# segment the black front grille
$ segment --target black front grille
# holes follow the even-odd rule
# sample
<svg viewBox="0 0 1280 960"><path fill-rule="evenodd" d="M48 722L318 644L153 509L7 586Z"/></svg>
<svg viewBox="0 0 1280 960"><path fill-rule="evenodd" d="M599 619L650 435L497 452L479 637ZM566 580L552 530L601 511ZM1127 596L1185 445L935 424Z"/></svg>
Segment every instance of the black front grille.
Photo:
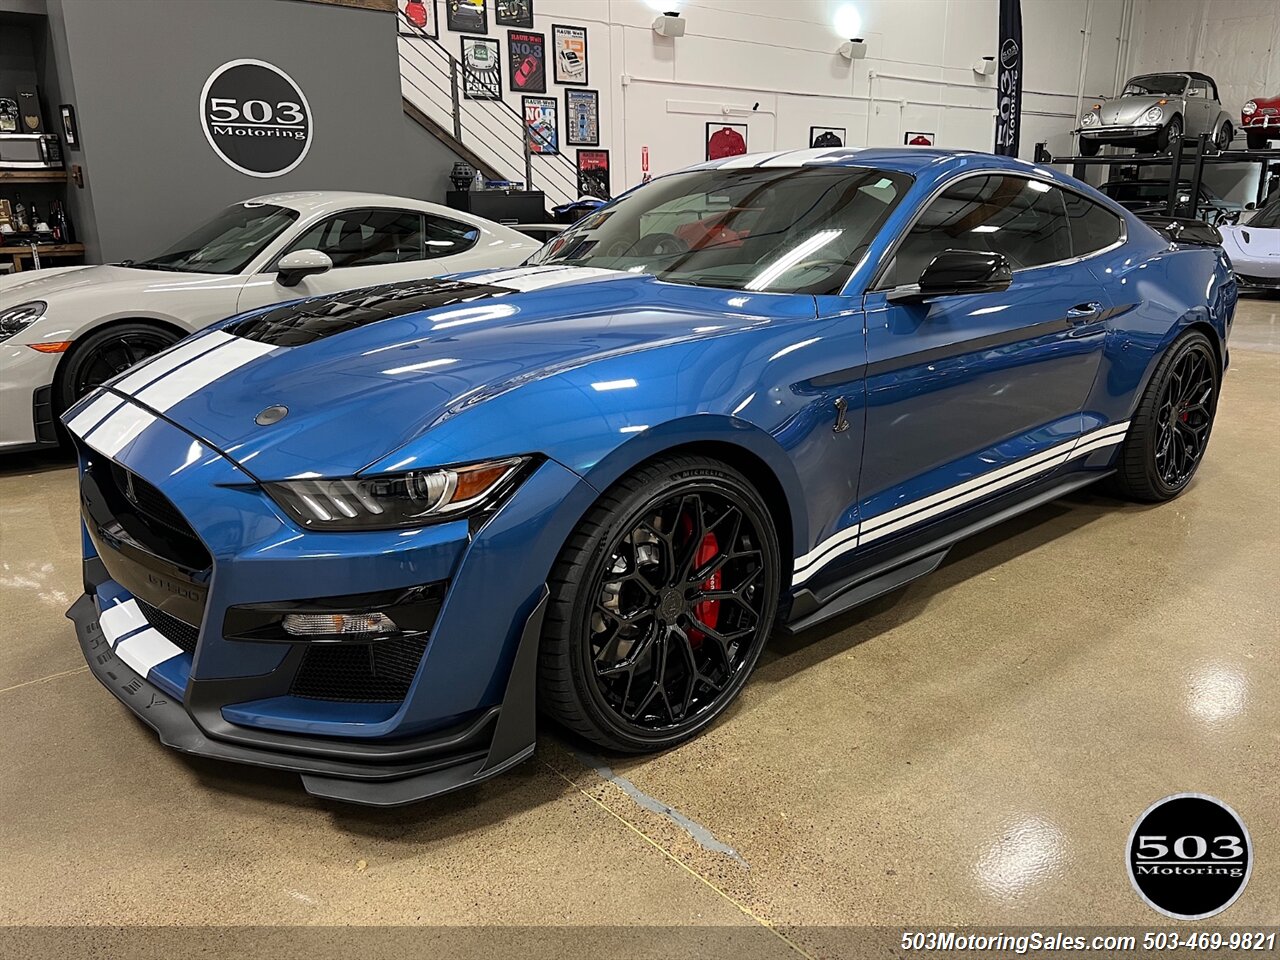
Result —
<svg viewBox="0 0 1280 960"><path fill-rule="evenodd" d="M414 637L387 639L365 644L357 643L312 643L307 648L291 689L292 695L311 699L348 702L398 702L404 699L426 648L427 635Z"/></svg>
<svg viewBox="0 0 1280 960"><path fill-rule="evenodd" d="M195 541L198 537L182 515L156 487L136 474L132 473L117 463L110 461L110 470L117 487L134 506L148 523L159 525L169 532Z"/></svg>
<svg viewBox="0 0 1280 960"><path fill-rule="evenodd" d="M189 654L194 654L198 639L199 629L183 621L139 598L135 598L144 616L152 627L182 650Z"/></svg>

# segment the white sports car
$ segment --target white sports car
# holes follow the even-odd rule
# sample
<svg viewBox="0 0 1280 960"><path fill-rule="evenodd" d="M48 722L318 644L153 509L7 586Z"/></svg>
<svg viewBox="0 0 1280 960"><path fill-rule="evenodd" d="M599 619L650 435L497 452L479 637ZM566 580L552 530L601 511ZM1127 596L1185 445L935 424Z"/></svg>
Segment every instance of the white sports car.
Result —
<svg viewBox="0 0 1280 960"><path fill-rule="evenodd" d="M0 277L0 453L57 442L56 418L78 398L116 374L212 322L255 307L352 288L473 269L518 265L541 244L513 229L436 204L376 194L318 191L264 196L229 207L163 253L146 260L106 265L46 269Z"/></svg>
<svg viewBox="0 0 1280 960"><path fill-rule="evenodd" d="M1239 284L1244 287L1280 290L1280 197L1249 218L1245 223L1219 226L1223 239L1223 247L1227 253Z"/></svg>

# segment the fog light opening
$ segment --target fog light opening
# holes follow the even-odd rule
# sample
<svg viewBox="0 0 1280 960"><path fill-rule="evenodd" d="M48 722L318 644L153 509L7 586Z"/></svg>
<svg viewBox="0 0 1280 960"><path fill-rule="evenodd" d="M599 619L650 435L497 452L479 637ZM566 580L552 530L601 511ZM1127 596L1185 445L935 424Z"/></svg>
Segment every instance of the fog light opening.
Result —
<svg viewBox="0 0 1280 960"><path fill-rule="evenodd" d="M290 635L309 638L323 637L378 636L398 633L399 629L394 621L383 613L373 612L369 613L295 614L287 614L283 620L283 629Z"/></svg>

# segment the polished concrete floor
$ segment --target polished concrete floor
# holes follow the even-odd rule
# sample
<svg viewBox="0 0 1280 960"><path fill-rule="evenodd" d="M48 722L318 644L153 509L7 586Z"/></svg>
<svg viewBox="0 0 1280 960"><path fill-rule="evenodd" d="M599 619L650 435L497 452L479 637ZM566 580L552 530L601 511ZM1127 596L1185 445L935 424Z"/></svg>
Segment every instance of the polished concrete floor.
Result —
<svg viewBox="0 0 1280 960"><path fill-rule="evenodd" d="M506 777L459 795L389 813L325 803L306 797L293 777L181 757L167 750L88 675L63 612L80 590L73 471L54 459L12 458L0 464L0 713L6 764L0 783L0 922L8 924L430 924L722 926L762 935L783 955L824 954L819 925L912 924L1165 924L1133 894L1122 863L1126 837L1138 814L1160 797L1187 790L1217 795L1244 816L1258 854L1246 895L1215 922L1254 926L1280 922L1280 418L1280 299L1243 299L1232 344L1232 360L1208 457L1191 489L1177 501L1151 509L1090 494L1053 504L960 546L933 576L800 638L774 641L739 703L717 727L680 749L641 759L592 756L551 729L542 732L536 757Z"/></svg>

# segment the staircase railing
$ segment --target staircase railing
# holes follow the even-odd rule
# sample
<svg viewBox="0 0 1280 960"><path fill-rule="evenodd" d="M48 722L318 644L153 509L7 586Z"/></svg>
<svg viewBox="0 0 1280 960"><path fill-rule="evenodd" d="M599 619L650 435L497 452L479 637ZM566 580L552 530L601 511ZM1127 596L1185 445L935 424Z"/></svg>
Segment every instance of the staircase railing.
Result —
<svg viewBox="0 0 1280 960"><path fill-rule="evenodd" d="M541 189L553 205L574 200L579 196L576 165L561 154L538 153L532 149L531 139L550 147L551 141L539 131L527 129L524 117L502 99L470 99L462 96L464 64L435 39L401 17L401 26L415 30L415 37L398 36L402 94L430 119L452 135L453 139L500 172L522 171L527 189Z"/></svg>

